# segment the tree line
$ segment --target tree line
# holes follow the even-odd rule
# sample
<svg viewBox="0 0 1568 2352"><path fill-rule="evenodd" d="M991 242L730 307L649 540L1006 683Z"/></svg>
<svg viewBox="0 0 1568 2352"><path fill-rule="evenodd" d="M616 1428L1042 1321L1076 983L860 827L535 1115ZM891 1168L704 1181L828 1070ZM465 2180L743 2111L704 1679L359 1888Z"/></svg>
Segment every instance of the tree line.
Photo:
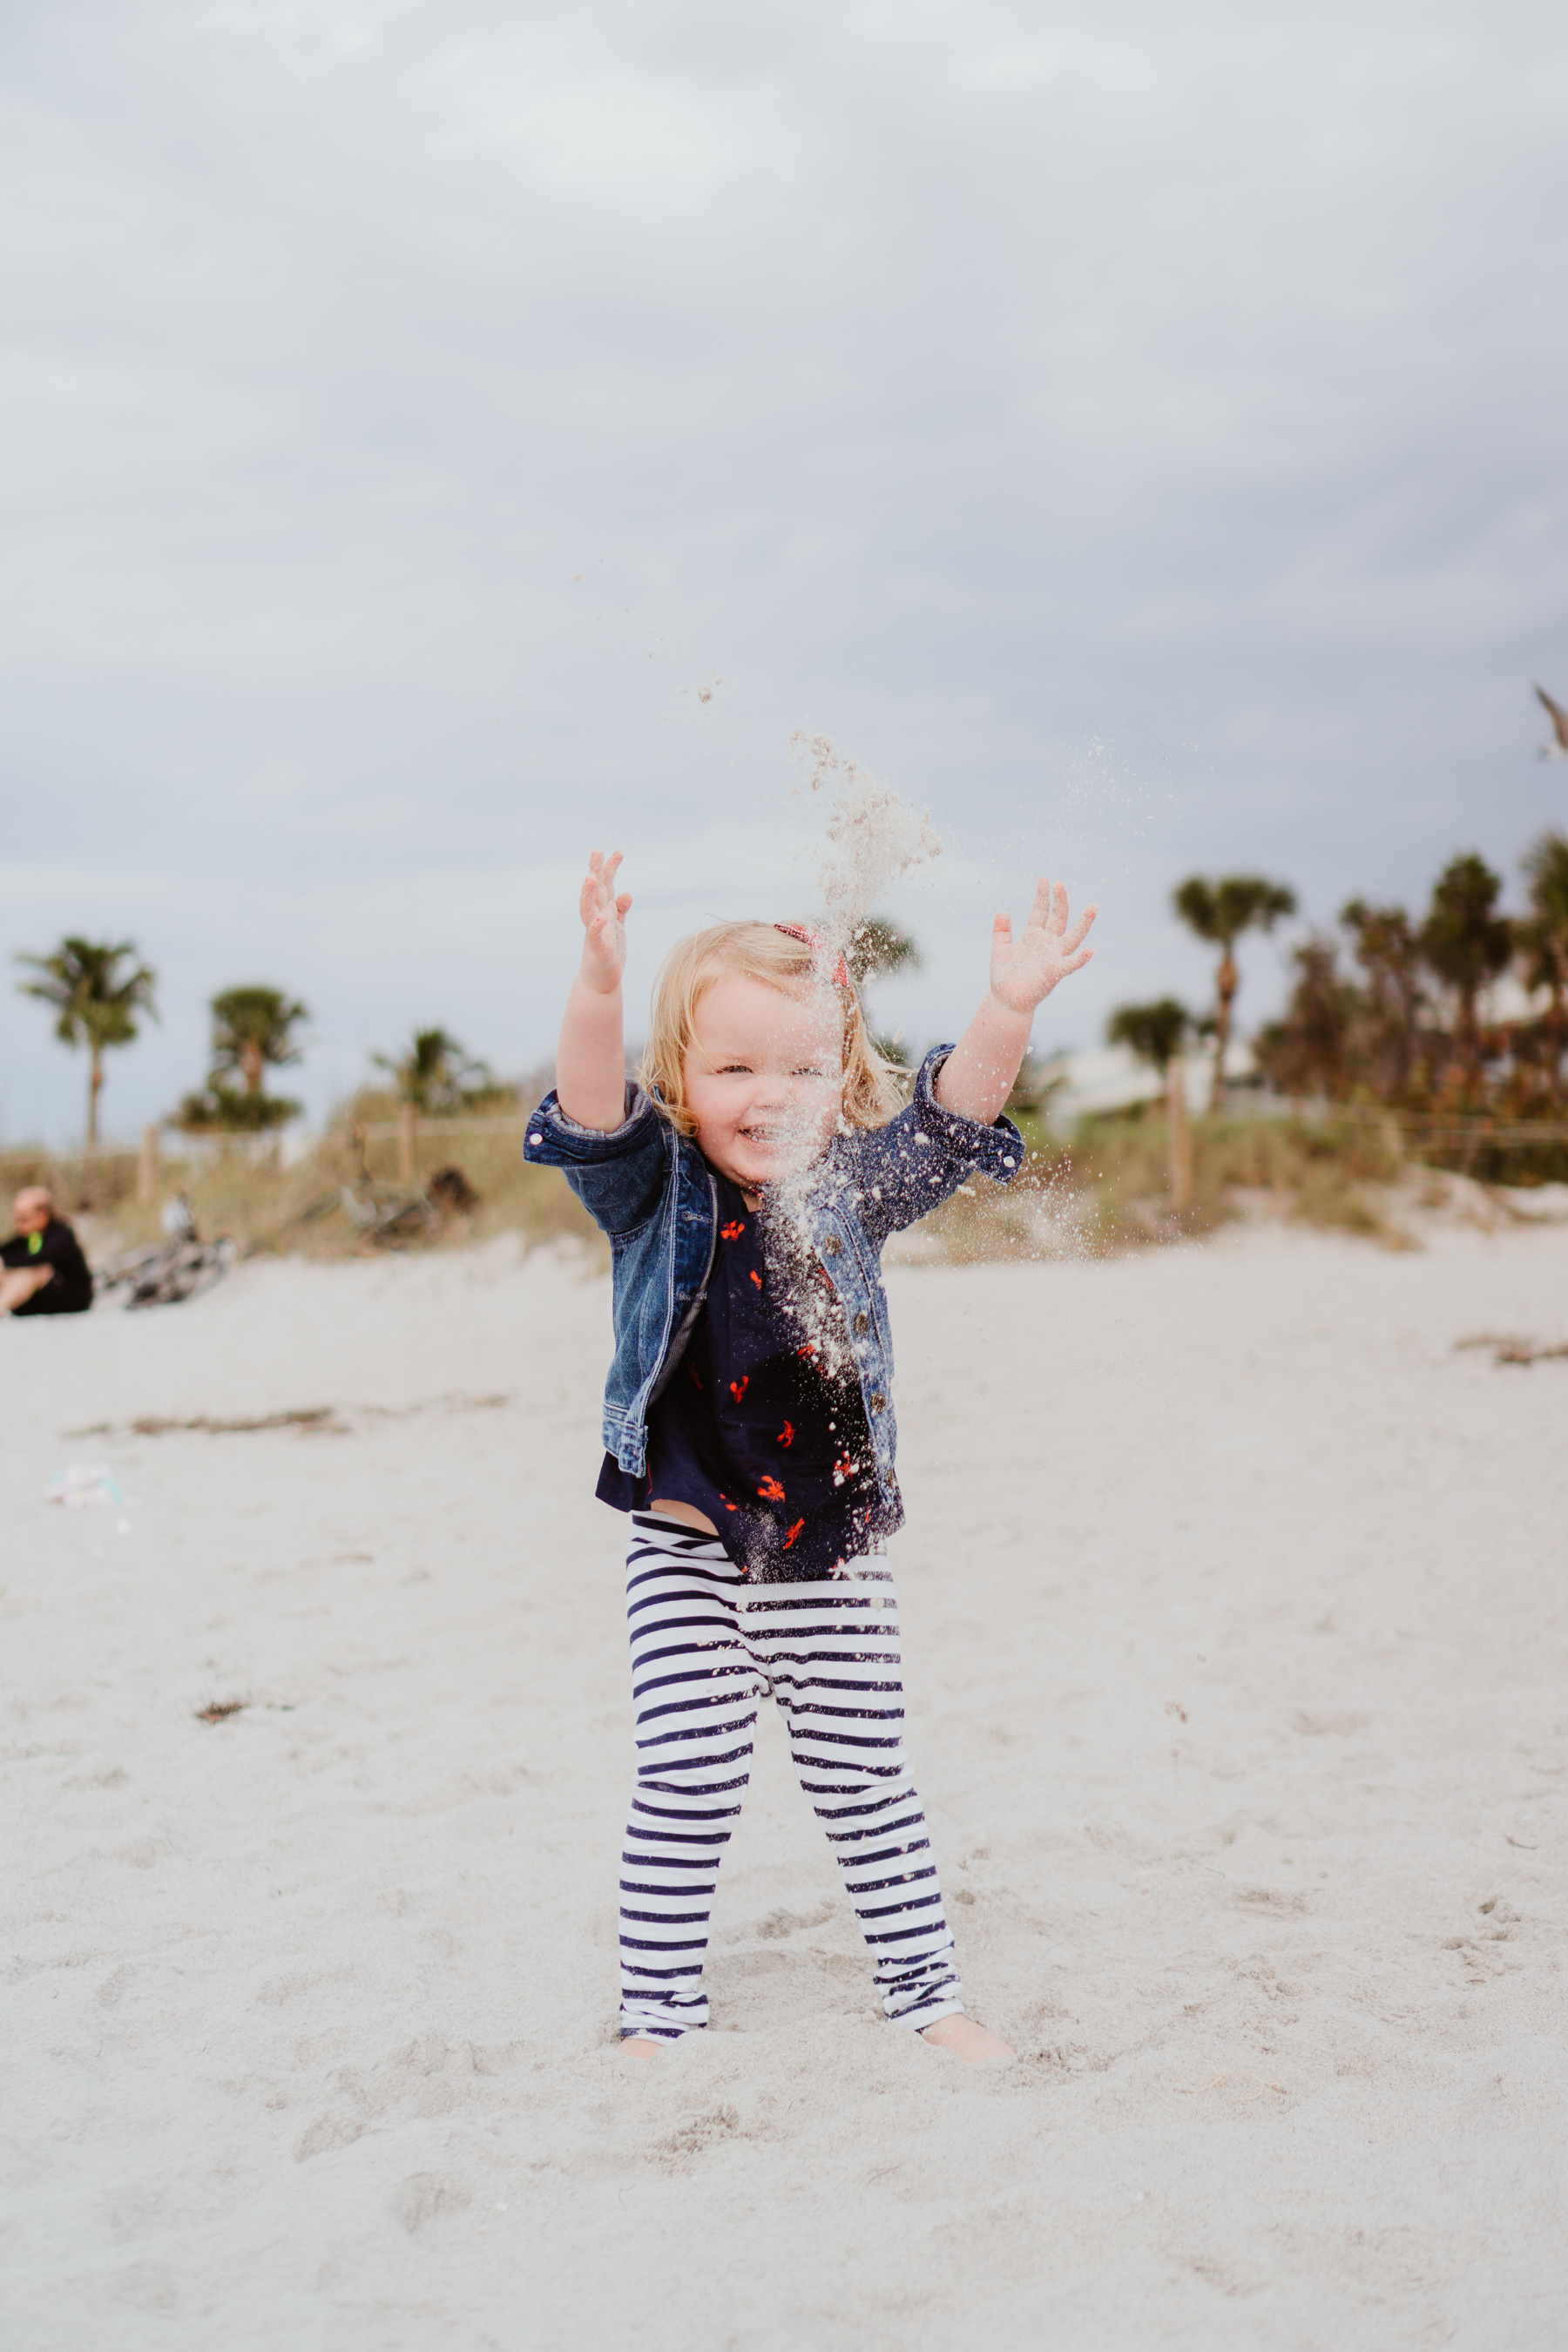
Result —
<svg viewBox="0 0 1568 2352"><path fill-rule="evenodd" d="M1261 1076L1281 1095L1374 1103L1405 1110L1491 1111L1520 1118L1557 1116L1564 1103L1564 1051L1568 1045L1568 835L1548 828L1521 861L1526 905L1519 915L1502 909L1503 879L1476 851L1457 855L1437 876L1424 914L1354 897L1341 909L1335 928L1317 930L1291 950L1292 985L1283 1013L1257 1031L1251 1047ZM1224 1103L1224 1062L1239 982L1234 950L1249 929L1267 930L1297 908L1289 888L1255 876L1230 876L1215 882L1193 876L1173 892L1174 911L1200 939L1221 948L1213 1012L1197 1018L1174 996L1115 1009L1107 1034L1163 1070L1191 1036L1214 1037L1213 1109ZM1522 985L1526 1010L1483 1018L1487 988L1511 971Z"/></svg>
<svg viewBox="0 0 1568 2352"><path fill-rule="evenodd" d="M224 990L208 1000L211 1026L208 1072L203 1086L185 1097L168 1122L188 1132L265 1133L279 1128L301 1113L301 1104L267 1090L268 1073L302 1059L297 1032L310 1017L307 1005L274 986L247 984ZM45 1002L55 1013L55 1033L60 1043L89 1054L87 1139L89 1150L98 1147L105 1054L135 1042L142 1017L157 1020L156 975L132 941L106 942L68 935L47 955L22 954L16 961L34 975L17 983L19 992ZM396 1055L372 1054L373 1064L391 1076L398 1098L429 1118L492 1111L513 1104L516 1095L445 1027L434 1025L417 1031ZM849 954L857 982L921 963L915 941L888 920L877 917L861 926Z"/></svg>
<svg viewBox="0 0 1568 2352"><path fill-rule="evenodd" d="M1504 881L1476 851L1455 856L1436 879L1425 915L1354 898L1341 909L1336 929L1316 931L1290 951L1295 976L1284 1012L1252 1038L1256 1066L1277 1092L1412 1109L1500 1110L1511 1117L1552 1116L1563 1110L1568 1029L1568 835L1546 829L1521 859L1526 908L1512 916L1500 907ZM1219 950L1213 1009L1198 1016L1174 996L1114 1009L1106 1034L1163 1071L1191 1039L1213 1038L1212 1109L1222 1108L1240 977L1235 950L1248 931L1268 932L1298 908L1289 886L1257 875L1189 876L1173 892L1173 911L1197 939ZM213 995L207 1077L172 1114L172 1123L191 1132L267 1133L300 1114L300 1103L267 1091L268 1072L300 1062L307 1006L278 987L250 982ZM88 1053L87 1142L98 1144L105 1055L135 1041L142 1016L157 1020L156 975L132 941L102 942L68 935L47 955L21 954L20 992L49 1005L59 1042ZM421 1028L397 1055L371 1056L393 1079L399 1097L430 1117L499 1107L511 1093L444 1027ZM850 957L858 985L921 964L918 948L896 925L879 918L863 926ZM1525 1013L1484 1021L1480 1011L1488 985L1512 970L1528 993Z"/></svg>
<svg viewBox="0 0 1568 2352"><path fill-rule="evenodd" d="M204 1084L183 1099L169 1122L189 1132L266 1133L300 1115L301 1104L267 1091L268 1072L300 1062L303 1050L296 1033L310 1018L308 1006L279 988L252 982L221 991L207 1001L211 1023L207 1075ZM53 1011L55 1034L63 1045L88 1054L87 1143L98 1147L105 1055L135 1042L142 1016L157 1021L156 975L132 941L102 942L68 935L47 955L22 954L16 960L33 975L16 984L20 993L44 1002ZM445 1115L464 1108L494 1108L511 1094L443 1027L419 1029L399 1055L371 1057L393 1076L399 1097L429 1116Z"/></svg>

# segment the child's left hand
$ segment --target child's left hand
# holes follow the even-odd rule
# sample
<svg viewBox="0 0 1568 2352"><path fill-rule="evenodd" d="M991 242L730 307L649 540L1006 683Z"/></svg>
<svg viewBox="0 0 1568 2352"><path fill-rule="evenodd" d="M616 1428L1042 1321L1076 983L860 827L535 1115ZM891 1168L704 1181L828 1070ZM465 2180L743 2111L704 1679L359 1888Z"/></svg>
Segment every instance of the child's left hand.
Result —
<svg viewBox="0 0 1568 2352"><path fill-rule="evenodd" d="M1030 1015L1061 979L1085 966L1094 951L1081 946L1099 911L1092 903L1068 931L1068 898L1064 886L1041 877L1021 939L1014 942L1010 917L1003 911L994 919L991 964L991 994L1010 1012Z"/></svg>

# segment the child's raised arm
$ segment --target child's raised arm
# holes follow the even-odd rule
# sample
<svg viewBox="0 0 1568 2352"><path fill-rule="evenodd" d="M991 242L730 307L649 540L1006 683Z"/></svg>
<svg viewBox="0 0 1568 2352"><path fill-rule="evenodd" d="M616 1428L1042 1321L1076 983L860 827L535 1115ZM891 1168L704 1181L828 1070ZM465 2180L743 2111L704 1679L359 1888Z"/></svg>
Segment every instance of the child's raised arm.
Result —
<svg viewBox="0 0 1568 2352"><path fill-rule="evenodd" d="M944 1108L984 1124L993 1123L1006 1101L1026 1052L1035 1010L1063 977L1082 968L1093 952L1082 945L1099 910L1091 904L1069 932L1066 887L1040 879L1022 937L1015 943L1009 915L1000 912L994 921L990 991L957 1046L940 1069L935 1087L936 1099Z"/></svg>
<svg viewBox="0 0 1568 2352"><path fill-rule="evenodd" d="M622 854L594 851L581 894L580 909L585 935L581 964L571 988L557 1050L556 1095L563 1112L578 1125L607 1133L620 1127L626 1118L626 1080L621 984L626 950L625 918L632 904L630 894L616 895L615 886Z"/></svg>

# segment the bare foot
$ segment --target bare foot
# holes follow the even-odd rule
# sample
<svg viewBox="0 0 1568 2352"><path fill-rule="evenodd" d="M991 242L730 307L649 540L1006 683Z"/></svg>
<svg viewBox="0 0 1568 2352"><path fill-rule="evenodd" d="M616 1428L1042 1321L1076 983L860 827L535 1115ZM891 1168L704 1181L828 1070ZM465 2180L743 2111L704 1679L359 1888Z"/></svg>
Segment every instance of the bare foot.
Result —
<svg viewBox="0 0 1568 2352"><path fill-rule="evenodd" d="M622 2039L620 2047L623 2053L639 2060L647 2060L663 2055L663 2046L658 2041L645 2037L634 2036Z"/></svg>
<svg viewBox="0 0 1568 2352"><path fill-rule="evenodd" d="M1016 2054L1011 2046L970 2018L961 2013L946 2016L921 2032L922 2040L947 2050L969 2064L980 2065L1007 2059Z"/></svg>

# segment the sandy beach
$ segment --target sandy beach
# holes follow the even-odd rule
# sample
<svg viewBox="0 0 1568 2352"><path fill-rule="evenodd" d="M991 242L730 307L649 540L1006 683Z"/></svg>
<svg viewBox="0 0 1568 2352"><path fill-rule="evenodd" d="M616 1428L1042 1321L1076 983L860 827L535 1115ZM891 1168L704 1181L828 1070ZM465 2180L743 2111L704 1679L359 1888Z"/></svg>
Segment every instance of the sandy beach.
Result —
<svg viewBox="0 0 1568 2352"><path fill-rule="evenodd" d="M614 2042L614 1881L630 1756L618 1519L592 1500L609 1293L584 1259L498 1243L459 1257L330 1265L257 1262L187 1307L0 1328L8 1408L3 1440L5 1873L4 2337L9 2352L634 2347L640 2352L919 2352L964 2345L1138 2352L1144 2347L1546 2348L1568 2337L1563 1944L1568 1780L1568 1360L1508 1367L1455 1342L1483 1331L1568 1341L1568 1232L1436 1234L1423 1253L1274 1231L1097 1264L893 1270L906 1531L898 1540L914 1760L934 1829L973 2011L1020 2045L1015 2064L977 2074L879 2021L854 1924L771 1720L716 1916L712 2030L642 2070ZM45 1484L69 1462L110 1464L129 1500L103 1510L48 1507ZM131 1431L135 1420L244 1419L332 1407L315 1429Z"/></svg>

